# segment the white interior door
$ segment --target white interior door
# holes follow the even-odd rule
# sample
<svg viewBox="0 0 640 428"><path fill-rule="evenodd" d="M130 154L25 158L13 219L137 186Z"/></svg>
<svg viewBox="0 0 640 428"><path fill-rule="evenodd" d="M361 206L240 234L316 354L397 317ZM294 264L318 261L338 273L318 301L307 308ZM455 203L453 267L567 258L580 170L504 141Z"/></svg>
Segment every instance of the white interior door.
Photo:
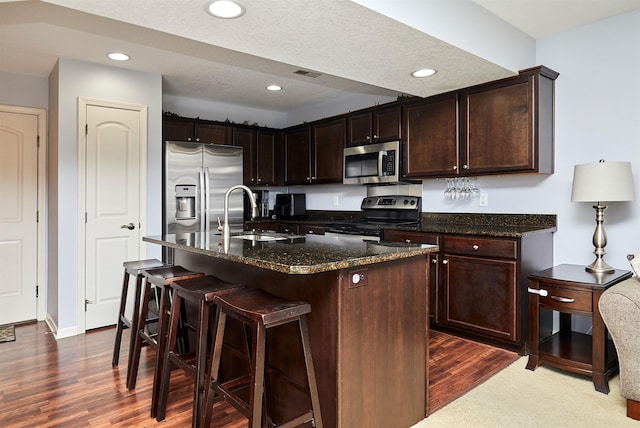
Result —
<svg viewBox="0 0 640 428"><path fill-rule="evenodd" d="M36 295L38 264L37 250L38 240L37 218L38 202L38 115L14 113L0 111L0 270L2 277L0 284L0 325L33 319L37 318L37 299Z"/></svg>
<svg viewBox="0 0 640 428"><path fill-rule="evenodd" d="M124 261L139 259L141 214L140 210L141 184L140 150L141 144L141 123L146 123L146 115L142 121L140 111L96 105L86 105L86 185L85 200L86 214L85 237L85 330L116 324L121 290Z"/></svg>

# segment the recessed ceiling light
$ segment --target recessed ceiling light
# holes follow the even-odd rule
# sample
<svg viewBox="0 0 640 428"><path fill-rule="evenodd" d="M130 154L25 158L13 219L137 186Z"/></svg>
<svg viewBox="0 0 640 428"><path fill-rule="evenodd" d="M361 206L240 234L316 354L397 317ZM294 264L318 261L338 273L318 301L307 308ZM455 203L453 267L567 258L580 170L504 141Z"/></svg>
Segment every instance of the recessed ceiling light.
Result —
<svg viewBox="0 0 640 428"><path fill-rule="evenodd" d="M267 86L266 85L266 89L270 91L278 91L282 90L282 87L278 85L274 84L272 84Z"/></svg>
<svg viewBox="0 0 640 428"><path fill-rule="evenodd" d="M127 55L123 53L116 52L112 52L107 55L108 57L109 58L116 61L126 61L130 59L131 58Z"/></svg>
<svg viewBox="0 0 640 428"><path fill-rule="evenodd" d="M207 9L210 14L216 17L226 19L231 19L239 17L245 13L244 7L233 1L229 0L218 0L209 4Z"/></svg>
<svg viewBox="0 0 640 428"><path fill-rule="evenodd" d="M434 75L437 71L432 69L424 68L426 69L421 69L413 72L411 75L414 77L419 78L426 77Z"/></svg>

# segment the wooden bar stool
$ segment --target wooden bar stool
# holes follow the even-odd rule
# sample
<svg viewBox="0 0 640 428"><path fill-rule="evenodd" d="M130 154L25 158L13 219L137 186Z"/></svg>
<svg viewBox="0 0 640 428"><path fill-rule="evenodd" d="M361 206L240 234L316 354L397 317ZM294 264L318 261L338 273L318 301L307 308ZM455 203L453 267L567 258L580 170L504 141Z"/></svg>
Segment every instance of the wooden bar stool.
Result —
<svg viewBox="0 0 640 428"><path fill-rule="evenodd" d="M145 282L144 293L141 305L136 337L127 386L129 390L135 389L141 350L144 343L156 351L154 378L154 382L159 379L163 354L166 344L167 322L171 305L170 300L171 284L176 281L183 280L204 276L204 273L198 273L190 271L179 265L144 271ZM160 300L158 310L158 333L154 334L146 328L146 321L149 308L149 303L153 285L160 291ZM152 395L152 413L155 412L155 403Z"/></svg>
<svg viewBox="0 0 640 428"><path fill-rule="evenodd" d="M156 418L159 422L165 419L172 364L174 364L183 370L187 375L195 377L195 384L193 408L192 425L197 426L202 417L203 394L205 385L205 375L208 375L207 358L210 317L214 305L214 297L236 292L246 289L246 285L238 284L231 284L213 276L204 276L198 278L176 281L172 284L173 292L173 303L169 323L166 348L162 365L163 369L160 384L154 383L154 389L153 393L157 398L158 407L156 413ZM198 321L195 327L196 335L196 348L194 353L180 354L177 349L177 336L183 301L195 303L198 307Z"/></svg>
<svg viewBox="0 0 640 428"><path fill-rule="evenodd" d="M144 278L143 271L149 269L170 266L156 259L145 259L147 260L128 261L123 263L124 270L124 274L118 318L116 329L112 366L118 366L121 344L122 334L124 329L129 328L131 331L127 370L129 370L132 355L135 342L135 334L138 321L143 278ZM136 277L135 288L135 294L133 302L132 316L130 320L125 314L127 301L130 278L132 276Z"/></svg>
<svg viewBox="0 0 640 428"><path fill-rule="evenodd" d="M322 424L316 380L310 346L306 315L312 311L310 305L305 302L293 302L284 300L259 289L249 291L214 297L214 302L217 306L216 330L211 357L210 381L205 393L206 405L204 415L203 426L209 426L214 403L217 394L221 396L249 419L249 427L258 428L262 426L263 420L271 426L276 426L263 411L266 347L266 329L297 321L299 329L306 369L307 385L312 409L280 425L280 427L292 427L311 422L314 427L322 428ZM225 382L220 381L219 370L227 315L238 320L252 329L251 358L251 372L248 377L249 397L248 403L240 397L239 379L235 379ZM282 380L294 383L289 377L285 376Z"/></svg>

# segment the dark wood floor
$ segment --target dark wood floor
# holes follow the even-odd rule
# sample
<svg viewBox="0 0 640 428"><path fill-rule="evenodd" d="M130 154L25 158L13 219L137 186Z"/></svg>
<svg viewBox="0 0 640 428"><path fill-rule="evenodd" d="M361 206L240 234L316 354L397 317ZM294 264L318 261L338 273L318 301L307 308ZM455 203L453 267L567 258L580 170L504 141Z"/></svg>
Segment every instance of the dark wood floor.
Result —
<svg viewBox="0 0 640 428"><path fill-rule="evenodd" d="M43 427L183 427L190 426L192 390L192 382L177 371L173 373L166 422L158 423L149 417L149 411L152 382L152 352L144 349L136 390L129 392L126 387L126 363L128 331L125 331L120 367L112 369L111 362L115 329L109 328L55 341L44 322L16 326L16 342L0 343L0 427L8 428ZM432 331L430 343L430 413L437 410L517 359L514 353ZM247 426L246 419L223 402L215 405L213 427L236 428Z"/></svg>

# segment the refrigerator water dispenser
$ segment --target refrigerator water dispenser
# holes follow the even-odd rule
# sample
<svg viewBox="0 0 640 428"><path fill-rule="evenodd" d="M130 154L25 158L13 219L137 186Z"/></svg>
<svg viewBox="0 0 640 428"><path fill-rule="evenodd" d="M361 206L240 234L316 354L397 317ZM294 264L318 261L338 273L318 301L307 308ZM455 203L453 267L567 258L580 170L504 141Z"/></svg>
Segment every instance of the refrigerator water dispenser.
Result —
<svg viewBox="0 0 640 428"><path fill-rule="evenodd" d="M176 209L175 220L187 220L196 218L196 185L178 185L175 187L176 195Z"/></svg>

